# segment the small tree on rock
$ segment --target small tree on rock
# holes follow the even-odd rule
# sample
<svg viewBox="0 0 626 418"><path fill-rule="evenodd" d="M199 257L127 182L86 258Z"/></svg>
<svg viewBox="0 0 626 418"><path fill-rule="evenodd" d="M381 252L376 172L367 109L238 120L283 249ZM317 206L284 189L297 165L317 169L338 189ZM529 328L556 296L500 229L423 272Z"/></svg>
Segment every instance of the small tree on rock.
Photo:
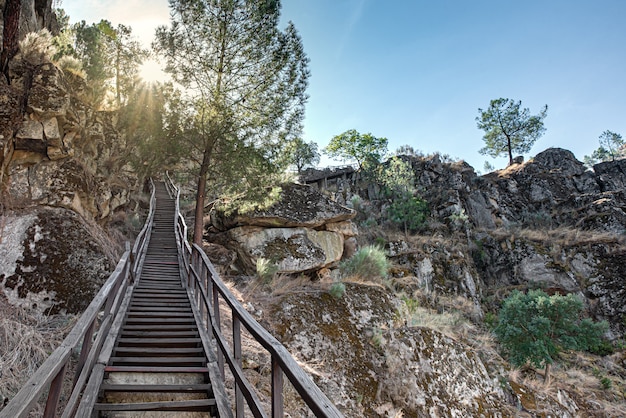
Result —
<svg viewBox="0 0 626 418"><path fill-rule="evenodd" d="M607 130L605 130L599 137L600 147L594 151L591 156L584 156L584 163L590 167L600 162L609 161L613 161L618 158L626 156L626 148L624 140L620 134Z"/></svg>
<svg viewBox="0 0 626 418"><path fill-rule="evenodd" d="M516 102L510 99L500 98L491 101L488 109L484 110L479 108L479 115L476 119L478 128L485 131L484 140L486 145L478 152L495 157L508 154L509 160L509 165L513 163L513 152L520 153L528 152L537 139L541 137L545 131L543 121L547 115L547 104L538 115L531 116L528 108L520 109L521 101Z"/></svg>
<svg viewBox="0 0 626 418"><path fill-rule="evenodd" d="M286 148L287 157L290 164L296 167L298 173L300 173L305 167L317 164L320 160L320 156L317 143L313 142L306 142L298 137L289 142Z"/></svg>
<svg viewBox="0 0 626 418"><path fill-rule="evenodd" d="M528 362L537 367L545 367L544 380L549 381L549 367L561 350L587 350L596 348L601 342L601 337L608 328L607 322L594 323L590 318L581 318L583 303L577 296L570 294L564 296L556 294L551 297L541 290L531 290L526 293L522 293L516 290L504 301L498 316L498 324L494 330L504 350L508 354L510 362L517 366L522 366Z"/></svg>
<svg viewBox="0 0 626 418"><path fill-rule="evenodd" d="M388 141L387 138L379 138L375 137L369 133L365 134L361 134L353 129L333 137L324 151L328 155L332 158L337 158L347 160L353 160L357 162L359 171L368 165L378 164L387 152Z"/></svg>

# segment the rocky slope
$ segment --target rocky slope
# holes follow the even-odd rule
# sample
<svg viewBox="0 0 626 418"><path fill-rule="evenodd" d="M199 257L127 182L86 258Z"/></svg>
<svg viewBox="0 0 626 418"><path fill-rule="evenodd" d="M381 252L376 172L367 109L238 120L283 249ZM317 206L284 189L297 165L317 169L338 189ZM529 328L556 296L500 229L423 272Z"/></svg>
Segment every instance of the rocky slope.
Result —
<svg viewBox="0 0 626 418"><path fill-rule="evenodd" d="M80 312L105 279L116 260L118 243L108 237L111 223L126 217L124 213L130 205L132 193L137 191L138 178L124 162L124 140L115 128L116 114L94 110L85 99L85 82L79 77L62 71L44 55L20 53L9 64L9 79L0 76L0 255L0 287L13 303L53 311ZM42 29L57 30L50 0L22 1L20 36Z"/></svg>
<svg viewBox="0 0 626 418"><path fill-rule="evenodd" d="M414 169L415 184L430 207L430 218L420 233L406 237L386 221L385 208L388 203L375 184L360 183L349 175L315 183L331 186L321 190L335 201L350 202L358 194L362 199L351 229L362 231L357 237L359 244L383 243L393 266L389 280L384 283L346 283L346 291L339 299L331 296L329 281L337 280L336 262L326 266L320 282L280 275L260 292L257 284L238 278L234 281L245 290L243 299L265 324L312 371L318 383L347 416L485 416L502 417L525 416L622 416L626 379L625 354L619 349L624 333L626 238L624 184L624 160L601 164L589 171L567 150L549 149L527 162L480 177L464 162L443 162L437 157L404 157ZM549 293L576 293L584 299L589 314L597 320L608 320L612 329L607 336L618 348L615 354L603 357L587 355L564 357L556 367L555 382L547 387L537 383L542 377L529 370L516 373L499 354L483 320L497 313L500 302L513 289L544 288ZM255 227L268 232L282 225L263 225ZM268 369L255 360L254 371ZM278 203L282 212L290 205Z"/></svg>

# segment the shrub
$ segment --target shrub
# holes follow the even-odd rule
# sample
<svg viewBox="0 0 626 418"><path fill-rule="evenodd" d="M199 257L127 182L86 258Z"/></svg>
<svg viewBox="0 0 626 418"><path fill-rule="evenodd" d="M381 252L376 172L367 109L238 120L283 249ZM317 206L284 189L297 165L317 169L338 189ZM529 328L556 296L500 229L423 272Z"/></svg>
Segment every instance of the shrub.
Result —
<svg viewBox="0 0 626 418"><path fill-rule="evenodd" d="M595 323L587 318L582 319L583 303L577 296L570 294L566 296L556 295L550 296L541 290L531 290L525 294L515 290L504 302L498 316L498 323L494 331L513 364L517 366L522 366L528 362L537 367L544 366L546 371L544 376L547 382L549 378L549 366L561 350L584 350L597 349L601 342L601 337L608 327L607 322Z"/></svg>
<svg viewBox="0 0 626 418"><path fill-rule="evenodd" d="M65 73L71 73L75 75L84 79L86 78L86 74L83 69L83 65L81 61L77 58L69 55L65 55L59 59L56 63L59 68Z"/></svg>
<svg viewBox="0 0 626 418"><path fill-rule="evenodd" d="M363 279L370 280L377 280L381 281L387 277L389 266L389 262L384 252L380 247L374 246L365 246L358 251L349 259L341 263L339 267L341 272L344 277L353 276L357 276Z"/></svg>
<svg viewBox="0 0 626 418"><path fill-rule="evenodd" d="M419 230L424 226L428 213L428 206L427 202L409 194L404 194L393 200L388 209L388 216L390 221L404 228L405 234Z"/></svg>
<svg viewBox="0 0 626 418"><path fill-rule="evenodd" d="M52 36L47 29L43 29L38 32L29 32L19 44L20 56L21 59L30 63L36 65L51 61L51 57L56 53L56 48L53 44L52 40Z"/></svg>
<svg viewBox="0 0 626 418"><path fill-rule="evenodd" d="M339 299L344 295L345 291L345 284L340 282L335 282L337 283L333 283L329 290L329 292L335 299Z"/></svg>
<svg viewBox="0 0 626 418"><path fill-rule="evenodd" d="M612 380L605 376L600 378L600 382L602 386L603 389L606 390L610 389L612 386Z"/></svg>
<svg viewBox="0 0 626 418"><path fill-rule="evenodd" d="M279 269L278 265L267 259L263 258L258 258L256 262L256 270L258 276L264 284L269 284L272 280Z"/></svg>

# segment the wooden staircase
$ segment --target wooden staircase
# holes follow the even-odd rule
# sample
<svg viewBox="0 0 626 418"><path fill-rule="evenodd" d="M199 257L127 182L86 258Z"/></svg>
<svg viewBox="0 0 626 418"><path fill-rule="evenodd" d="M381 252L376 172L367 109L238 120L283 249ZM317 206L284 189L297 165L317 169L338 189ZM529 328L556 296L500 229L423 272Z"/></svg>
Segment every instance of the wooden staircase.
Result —
<svg viewBox="0 0 626 418"><path fill-rule="evenodd" d="M142 270L132 295L124 321L121 327L110 358L105 369L105 378L100 388L100 397L93 410L101 417L163 417L167 416L186 417L218 417L217 409L207 363L215 360L207 358L186 289L182 286L177 244L175 237L175 202L168 194L163 183L156 183L157 202L153 228Z"/></svg>

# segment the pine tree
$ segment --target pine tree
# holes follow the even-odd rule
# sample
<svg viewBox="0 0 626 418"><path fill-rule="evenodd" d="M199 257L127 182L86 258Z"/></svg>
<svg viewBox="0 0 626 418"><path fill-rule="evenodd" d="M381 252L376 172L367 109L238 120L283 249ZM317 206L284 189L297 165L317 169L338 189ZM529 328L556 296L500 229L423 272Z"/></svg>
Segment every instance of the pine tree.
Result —
<svg viewBox="0 0 626 418"><path fill-rule="evenodd" d="M196 243L201 242L203 229L202 219L207 187L210 183L213 192L235 197L244 195L260 199L267 196L266 188L284 168L283 150L286 143L300 134L308 79L308 60L303 50L301 40L292 22L283 30L279 30L280 0L171 0L171 26L158 28L154 49L165 59L166 69L174 80L186 88L195 117L184 128L185 137L194 153L188 157L198 162L194 239Z"/></svg>
<svg viewBox="0 0 626 418"><path fill-rule="evenodd" d="M479 115L476 119L478 128L485 131L484 140L486 145L478 152L495 157L502 155L509 155L509 164L513 164L513 152L523 153L528 152L537 139L542 136L545 131L543 121L547 115L547 104L538 115L531 116L528 108L520 109L521 101L516 102L510 99L499 98L495 100L491 100L489 108L485 110L478 109Z"/></svg>
<svg viewBox="0 0 626 418"><path fill-rule="evenodd" d="M549 381L549 367L561 350L588 350L597 347L601 342L602 335L608 328L608 324L604 322L596 323L588 318L582 318L583 304L581 300L573 294L548 296L543 290L531 290L526 293L522 293L516 290L504 302L498 316L498 324L494 331L508 356L511 363L517 366L521 366L529 362L536 367L545 367L544 380Z"/></svg>

